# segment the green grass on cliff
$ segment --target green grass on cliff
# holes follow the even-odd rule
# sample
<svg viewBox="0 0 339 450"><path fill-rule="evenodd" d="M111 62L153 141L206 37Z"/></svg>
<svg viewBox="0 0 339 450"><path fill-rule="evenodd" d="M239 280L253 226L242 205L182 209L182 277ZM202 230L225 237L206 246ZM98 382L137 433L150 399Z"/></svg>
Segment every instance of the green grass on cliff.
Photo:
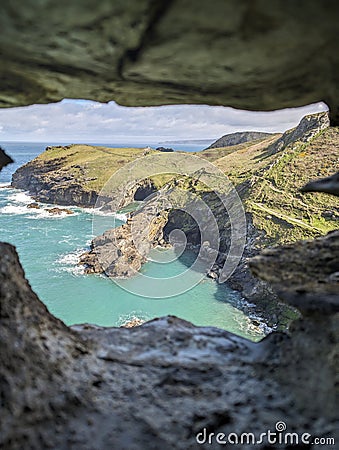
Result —
<svg viewBox="0 0 339 450"><path fill-rule="evenodd" d="M227 148L210 149L196 154L212 162L223 171L238 188L247 212L251 214L254 225L262 233L257 246L264 246L292 242L299 239L312 238L338 228L339 214L337 198L319 193L301 195L300 188L310 180L326 176L338 171L339 151L339 128L330 127L321 132L308 143L296 142L275 153L268 151L268 147L282 135L277 134L263 140L245 143ZM126 164L144 155L146 150L138 148L109 148L84 145L73 145L64 147L51 147L36 159L35 163L55 162L61 164L58 169L52 171L53 177L66 175L77 184L81 184L84 189L99 191L113 174L117 170ZM173 174L162 174L151 178L158 189L173 179ZM181 188L203 192L205 187L186 179Z"/></svg>
<svg viewBox="0 0 339 450"><path fill-rule="evenodd" d="M339 128L330 127L321 132L308 143L295 142L276 154L268 154L267 148L272 138L267 139L256 144L244 146L218 158L212 156L214 163L228 175L235 186L246 186L241 192L247 212L251 213L254 224L258 230L262 231L262 242L265 246L291 242L300 239L312 238L338 228L339 220L339 210L337 197L319 193L301 194L299 189L310 180L331 175L338 170L339 152Z"/></svg>
<svg viewBox="0 0 339 450"><path fill-rule="evenodd" d="M36 163L49 161L62 162L61 168L56 171L57 176L64 173L73 178L77 183L81 183L84 189L99 191L113 174L120 168L139 157L144 156L145 150L141 148L110 148L93 146L87 145L75 144L70 146L58 147L50 147L35 159Z"/></svg>

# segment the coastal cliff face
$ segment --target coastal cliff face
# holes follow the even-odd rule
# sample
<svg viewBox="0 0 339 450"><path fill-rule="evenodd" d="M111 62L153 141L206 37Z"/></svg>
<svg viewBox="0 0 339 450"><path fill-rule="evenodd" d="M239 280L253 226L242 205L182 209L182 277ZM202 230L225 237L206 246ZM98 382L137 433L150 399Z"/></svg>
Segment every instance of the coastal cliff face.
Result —
<svg viewBox="0 0 339 450"><path fill-rule="evenodd" d="M270 246L319 236L337 227L339 211L335 200L320 194L300 194L299 189L310 179L328 175L335 171L339 144L339 130L332 127L328 129L329 121L327 113L305 116L297 127L281 135L272 135L260 141L248 142L229 147L209 149L197 154L222 170L230 179L240 195L246 211L247 229L247 240L242 258L236 270L227 281L231 288L240 291L244 297L257 305L258 313L264 316L269 324L275 327L285 323L291 312L278 303L278 299L268 284L252 276L248 268L247 259L259 253L261 249ZM100 147L74 145L49 148L39 157L17 170L13 176L12 186L27 189L37 200L68 205L94 206L100 192L106 182L115 171L132 161L138 164L138 159L154 151L137 149L111 149ZM178 208L163 209L156 197L150 197L137 213L132 213L127 224L115 230L111 230L93 240L90 251L85 253L80 260L87 273L101 273L120 278L132 276L141 268L151 248L169 243L170 232L178 228L184 232L191 249L201 251L200 233L193 219ZM162 178L145 179L130 183L125 190L109 198L101 198L105 208L116 210L135 200L141 200L158 191L166 199L176 186L196 195L210 208L217 223L220 237L220 248L203 247L203 251L218 251L219 255L208 275L217 280L230 247L231 224L216 195L189 179L171 176L169 180ZM132 224L138 232L138 242L141 252L136 248L131 231ZM202 222L203 229L210 227L209 218Z"/></svg>
<svg viewBox="0 0 339 450"><path fill-rule="evenodd" d="M286 308L277 306L278 299L268 284L252 276L248 268L247 260L257 254L265 247L319 236L336 228L339 218L339 211L335 198L329 198L322 194L316 196L300 194L299 190L308 179L332 173L335 169L338 156L339 132L338 128L328 128L329 123L327 113L305 116L296 128L288 131L281 136L271 136L264 141L232 147L228 149L216 149L203 151L198 155L210 160L227 174L235 186L242 199L246 210L247 228L247 240L243 256L237 268L227 282L233 289L240 290L245 298L256 303L259 309L266 311L267 320L276 324L287 314ZM220 207L220 201L215 194L197 185L194 181L178 177L162 186L159 192L161 198L169 198L175 186L195 194L210 208L218 225L220 240L219 249L209 249L218 251L219 255L209 275L217 279L230 247L231 225L226 211ZM184 232L192 249L201 250L200 233L198 227L193 218L176 208L163 211L157 197L153 197L144 204L138 214L132 213L130 220L138 228L144 228L139 218L143 217L145 223L151 224L161 212L166 213L168 219L162 225L161 235L167 243L172 230L179 229ZM108 239L107 232L104 237L93 241L91 251L83 256L81 260L86 266L88 272L105 272L105 268L99 263L101 254L110 250L111 254L117 254L114 236L121 231L112 231L112 239ZM146 252L142 256L143 261L147 255L147 250L159 244L159 239L150 239L147 233L142 238ZM119 273L119 256L110 261L116 267L115 276L131 276L125 269ZM126 244L132 240L130 224L123 226ZM123 259L132 255L127 244L120 254ZM200 225L203 229L211 226L207 217ZM217 150L221 153L218 159Z"/></svg>
<svg viewBox="0 0 339 450"><path fill-rule="evenodd" d="M144 149L118 149L76 144L77 145L47 147L44 153L40 155L32 161L21 167L12 176L12 186L21 189L25 189L38 201L63 205L74 205L87 207L94 206L96 202L101 189L113 173L124 165L145 153ZM134 192L129 192L132 199Z"/></svg>

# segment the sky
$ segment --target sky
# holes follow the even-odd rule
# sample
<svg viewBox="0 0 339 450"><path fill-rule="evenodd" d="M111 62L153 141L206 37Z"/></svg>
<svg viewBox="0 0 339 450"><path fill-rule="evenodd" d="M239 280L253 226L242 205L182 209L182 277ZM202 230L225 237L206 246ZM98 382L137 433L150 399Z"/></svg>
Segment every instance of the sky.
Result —
<svg viewBox="0 0 339 450"><path fill-rule="evenodd" d="M223 106L214 107L205 105L178 105L154 107L122 107L113 102L106 104L84 100L66 99L60 102L43 105L34 105L17 108L0 109L0 141L65 142L101 143L138 142L147 143L188 139L207 139L214 140L226 134L238 131L255 131L282 132L297 125L300 120L304 115L327 110L327 106L321 102L299 108L286 109L270 112L245 111Z"/></svg>

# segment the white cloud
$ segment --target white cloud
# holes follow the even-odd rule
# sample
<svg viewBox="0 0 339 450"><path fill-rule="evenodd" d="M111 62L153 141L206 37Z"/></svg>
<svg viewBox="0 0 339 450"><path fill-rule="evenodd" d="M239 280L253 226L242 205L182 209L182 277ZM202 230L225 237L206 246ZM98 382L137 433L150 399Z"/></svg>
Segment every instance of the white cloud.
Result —
<svg viewBox="0 0 339 450"><path fill-rule="evenodd" d="M304 115L326 110L327 106L321 102L303 107L269 112L244 111L226 107L213 107L205 105L176 105L156 107L130 108L120 106L113 102L104 104L83 100L66 99L61 102L47 105L38 105L0 110L0 132L3 140L41 141L48 142L104 142L108 143L123 142L156 142L160 140L197 139L209 138L214 139L231 132L252 130L273 132L284 131L296 125Z"/></svg>

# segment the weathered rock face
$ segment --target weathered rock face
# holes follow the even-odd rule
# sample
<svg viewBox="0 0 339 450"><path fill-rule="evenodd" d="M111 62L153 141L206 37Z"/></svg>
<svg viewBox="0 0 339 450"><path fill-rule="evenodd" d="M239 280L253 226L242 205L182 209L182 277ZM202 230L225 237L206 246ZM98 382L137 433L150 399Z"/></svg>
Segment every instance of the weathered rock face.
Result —
<svg viewBox="0 0 339 450"><path fill-rule="evenodd" d="M290 335L274 334L258 344L252 344L220 330L198 328L174 318L159 320L128 330L79 326L72 330L51 316L28 286L12 246L0 244L0 446L8 450L37 449L125 449L197 449L194 436L204 428L213 433L274 431L275 421L284 420L289 431L336 438L338 394L338 315L315 314L290 326ZM324 100L330 105L333 124L338 123L338 2L283 1L231 2L197 3L189 0L168 2L139 1L57 2L28 0L24 2L4 0L1 4L1 106L14 106L59 100L64 97L91 98L100 101L117 100L123 104L209 103L253 109L275 109ZM307 272L308 264L298 256L299 272ZM234 449L253 449L253 445L235 444ZM270 272L277 274L280 260L277 256L277 267ZM255 448L269 448L265 441ZM198 448L218 448L207 444ZM319 301L324 293L318 288Z"/></svg>
<svg viewBox="0 0 339 450"><path fill-rule="evenodd" d="M337 48L339 5L334 0L325 2L264 0L254 3L250 1L215 1L212 8L208 2L200 2L198 6L194 0L159 2L149 0L117 1L113 2L88 0L84 3L70 3L66 0L57 2L15 1L4 0L1 5L0 23L2 32L0 48L2 56L1 77L1 106L12 106L57 101L63 98L86 98L104 102L114 100L126 105L154 105L172 103L200 103L222 105L254 110L272 110L303 105L323 100L330 106L333 124L338 124L338 88L339 58Z"/></svg>
<svg viewBox="0 0 339 450"><path fill-rule="evenodd" d="M32 424L54 422L54 428L60 419L60 427L67 421L67 416L77 409L83 407L88 401L86 391L89 387L81 381L82 375L78 378L76 373L81 367L86 370L85 358L80 361L79 356L88 353L89 344L84 345L80 336L73 332L60 321L49 314L46 308L32 291L28 283L24 278L24 273L18 261L17 254L12 246L1 243L0 279L0 377L1 419L0 446L4 448L42 448L47 445L49 430L42 427L39 431ZM71 384L65 390L61 387L66 379ZM25 436L27 427L29 437L27 442ZM55 432L54 440L59 440ZM78 361L80 365L76 368Z"/></svg>
<svg viewBox="0 0 339 450"><path fill-rule="evenodd" d="M321 131L329 127L330 123L328 113L324 112L326 113L313 114L305 116L300 122L298 126L286 132L267 149L271 153L277 153L282 149L298 141L301 142L308 142Z"/></svg>
<svg viewBox="0 0 339 450"><path fill-rule="evenodd" d="M236 145L241 143L248 142L256 140L262 140L273 135L269 133L257 132L237 132L235 133L227 134L218 139L207 148L207 149L227 147Z"/></svg>
<svg viewBox="0 0 339 450"><path fill-rule="evenodd" d="M31 162L21 167L13 174L11 186L20 189L28 190L35 199L42 202L54 204L67 205L88 206L86 207L94 206L98 197L98 192L92 190L88 190L83 187L80 181L73 176L68 174L58 176L57 170L61 168L63 163L63 157L58 160L53 160L40 163Z"/></svg>
<svg viewBox="0 0 339 450"><path fill-rule="evenodd" d="M296 307L305 314L312 313L330 313L339 312L339 231L335 231L312 241L301 241L289 246L263 250L261 254L250 260L250 267L254 275L258 276L266 281L275 288L279 297L288 303Z"/></svg>
<svg viewBox="0 0 339 450"><path fill-rule="evenodd" d="M0 393L1 403L0 446L7 450L44 449L66 450L73 447L79 450L125 448L129 450L188 449L198 448L195 436L205 428L209 432L238 433L251 432L257 435L268 430L275 432L275 423L282 420L287 424L287 431L336 438L337 426L336 421L338 397L335 386L338 369L338 315L326 317L319 314L315 320L300 320L290 328L290 335L276 333L255 344L216 328L199 328L179 319L171 317L155 320L131 329L103 328L87 325L74 326L72 330L50 315L46 308L32 291L26 280L13 247L7 244L0 244ZM254 445L245 443L232 446L238 450L252 450ZM255 446L265 450L269 444L265 441ZM220 448L207 443L200 448Z"/></svg>
<svg viewBox="0 0 339 450"><path fill-rule="evenodd" d="M159 244L164 243L163 234L163 229L168 220L166 211L155 212L153 205L147 205L142 210L135 213L127 221L127 223L117 228L106 231L104 234L93 239L91 243L91 250L81 255L79 263L85 266L85 273L105 273L107 276L117 278L125 278L133 276L137 274L152 248Z"/></svg>
<svg viewBox="0 0 339 450"><path fill-rule="evenodd" d="M47 147L44 152L34 159L16 170L12 177L12 187L26 190L39 201L47 203L54 203L62 205L73 205L87 207L93 207L96 203L102 188L113 174L121 167L133 160L148 154L151 150L138 148L124 149L93 146L77 144L72 145ZM108 193L107 198L101 193L100 200L105 202L107 208L116 210L135 200L143 200L157 190L154 184L150 179L146 178L131 183L125 187L124 192ZM109 198L113 204L107 205Z"/></svg>

